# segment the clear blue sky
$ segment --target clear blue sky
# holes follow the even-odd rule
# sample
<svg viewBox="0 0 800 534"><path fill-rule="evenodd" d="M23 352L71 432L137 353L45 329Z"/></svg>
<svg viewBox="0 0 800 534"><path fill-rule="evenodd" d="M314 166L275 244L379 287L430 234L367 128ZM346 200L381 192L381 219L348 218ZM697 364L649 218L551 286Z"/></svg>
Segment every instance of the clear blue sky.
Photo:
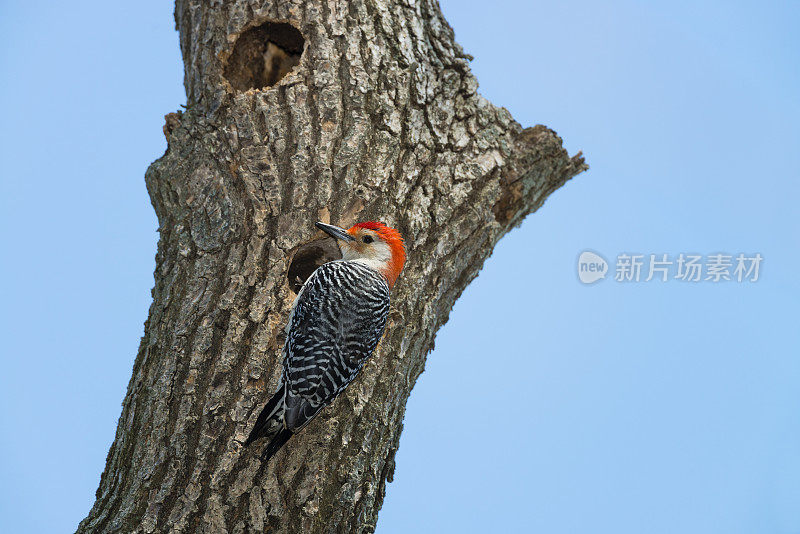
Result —
<svg viewBox="0 0 800 534"><path fill-rule="evenodd" d="M410 399L395 472L378 525L378 534L415 532L670 533L800 533L800 370L798 200L800 196L800 8L797 2L471 2L448 0L441 3L459 41L471 55L482 93L527 126L542 122L559 132L571 152L583 150L592 168L553 195L542 209L506 238L455 307ZM150 300L157 224L144 186L143 171L164 152L163 116L185 102L178 42L170 2L29 2L0 5L2 229L2 357L0 364L0 532L71 532L91 505L117 421ZM588 248L613 261L619 253L761 253L765 260L757 283L618 283L608 279L586 287L576 279L576 257Z"/></svg>

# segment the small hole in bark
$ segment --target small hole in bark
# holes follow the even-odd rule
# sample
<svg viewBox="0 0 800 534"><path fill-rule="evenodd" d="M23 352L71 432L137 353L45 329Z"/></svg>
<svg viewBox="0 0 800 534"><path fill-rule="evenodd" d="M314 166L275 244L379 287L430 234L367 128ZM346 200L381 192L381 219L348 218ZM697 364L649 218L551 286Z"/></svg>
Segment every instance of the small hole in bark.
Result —
<svg viewBox="0 0 800 534"><path fill-rule="evenodd" d="M238 38L224 68L224 76L235 91L246 91L250 89L260 89L274 85L299 64L303 50L305 41L299 30L289 23L267 22L256 27L246 30Z"/></svg>
<svg viewBox="0 0 800 534"><path fill-rule="evenodd" d="M510 186L506 185L501 185L502 188L500 196L492 208L496 221L502 225L507 224L516 213L519 207L519 203L523 196L520 184L518 183Z"/></svg>
<svg viewBox="0 0 800 534"><path fill-rule="evenodd" d="M330 261L341 259L341 253L334 239L330 238L320 240L316 240L303 245L298 248L294 255L287 274L289 285L292 291L297 294L306 280L319 266Z"/></svg>

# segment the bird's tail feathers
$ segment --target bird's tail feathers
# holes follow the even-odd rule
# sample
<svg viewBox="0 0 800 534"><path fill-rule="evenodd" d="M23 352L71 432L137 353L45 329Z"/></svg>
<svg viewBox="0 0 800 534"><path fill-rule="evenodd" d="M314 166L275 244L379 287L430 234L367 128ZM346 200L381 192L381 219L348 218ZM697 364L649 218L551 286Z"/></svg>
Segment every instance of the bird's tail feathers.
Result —
<svg viewBox="0 0 800 534"><path fill-rule="evenodd" d="M265 450L262 455L262 462L266 463L292 436L293 432L290 430L283 428L273 438Z"/></svg>
<svg viewBox="0 0 800 534"><path fill-rule="evenodd" d="M260 413L254 426L250 434L244 444L246 446L263 437L273 437L277 435L283 427L284 397L284 387L280 387Z"/></svg>

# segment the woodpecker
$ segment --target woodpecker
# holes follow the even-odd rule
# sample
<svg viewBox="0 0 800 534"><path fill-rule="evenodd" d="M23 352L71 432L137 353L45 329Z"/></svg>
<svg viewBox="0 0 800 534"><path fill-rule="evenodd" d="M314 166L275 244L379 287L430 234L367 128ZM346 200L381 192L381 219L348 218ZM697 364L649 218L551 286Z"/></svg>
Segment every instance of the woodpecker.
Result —
<svg viewBox="0 0 800 534"><path fill-rule="evenodd" d="M335 238L342 254L342 259L326 263L317 268L302 286L294 302L286 328L287 335L283 350L283 368L279 387L258 417L245 446L263 437L271 439L262 456L265 462L297 432L312 420L325 406L329 405L356 376L375 349L384 331L390 304L389 294L403 267L406 255L402 237L398 231L379 222L370 221L356 224L347 230L317 221L315 226Z"/></svg>

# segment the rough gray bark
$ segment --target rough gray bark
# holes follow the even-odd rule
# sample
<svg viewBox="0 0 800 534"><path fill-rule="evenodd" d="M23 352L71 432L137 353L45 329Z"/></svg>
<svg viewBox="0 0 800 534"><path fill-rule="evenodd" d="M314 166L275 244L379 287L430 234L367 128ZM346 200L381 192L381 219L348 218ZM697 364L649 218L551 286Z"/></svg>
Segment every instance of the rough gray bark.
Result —
<svg viewBox="0 0 800 534"><path fill-rule="evenodd" d="M372 532L393 470L406 401L454 301L475 276L499 239L567 180L586 168L580 155L570 158L555 133L541 125L523 130L504 109L493 106L476 92L477 83L435 0L177 1L176 18L184 60L188 110L167 116L168 151L147 170L146 181L160 224L153 302L95 504L78 532ZM405 236L410 258L395 289L387 333L377 352L348 390L265 466L259 461L260 447L243 449L241 443L278 382L283 329L298 282L331 250L312 225L317 219L343 225L376 218L397 227ZM299 38L279 22L290 22L303 36Z"/></svg>

